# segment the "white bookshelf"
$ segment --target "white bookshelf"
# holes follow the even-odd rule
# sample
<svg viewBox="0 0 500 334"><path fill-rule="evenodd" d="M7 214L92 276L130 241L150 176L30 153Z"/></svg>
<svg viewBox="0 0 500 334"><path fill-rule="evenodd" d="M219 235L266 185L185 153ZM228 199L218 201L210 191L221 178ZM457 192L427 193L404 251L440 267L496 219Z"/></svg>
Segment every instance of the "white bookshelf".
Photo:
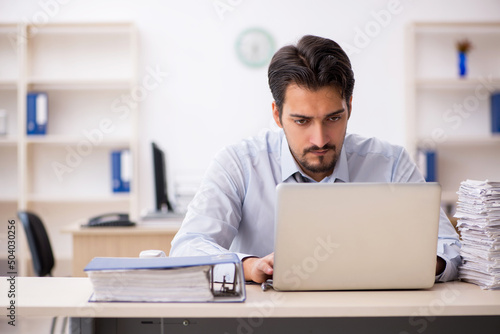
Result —
<svg viewBox="0 0 500 334"><path fill-rule="evenodd" d="M131 96L137 85L137 31L132 23L52 23L41 25L14 23L0 25L0 109L6 109L8 116L8 134L0 137L0 206L6 217L16 217L17 210L31 210L37 212L53 232L77 220L106 212L127 211L133 220L138 218L138 113L137 104L127 104L121 101L121 96ZM36 136L26 134L26 100L28 92L47 92L49 105L47 134ZM111 175L111 150L130 149L132 157L133 171L130 193L113 193ZM69 170L63 174L56 172L54 164L66 166ZM2 216L2 222L8 221Z"/></svg>
<svg viewBox="0 0 500 334"><path fill-rule="evenodd" d="M442 199L445 205L454 205L458 199L457 192L461 181L468 179L481 179L500 180L500 136L491 133L491 114L490 97L491 93L500 91L500 22L419 22L409 25L407 31L406 70L407 112L406 117L407 145L414 155L418 148L427 148L435 151L437 155L437 181L441 184L443 192ZM473 48L468 55L468 72L466 77L460 78L458 74L458 61L456 42L465 38L472 42Z"/></svg>
<svg viewBox="0 0 500 334"><path fill-rule="evenodd" d="M8 129L12 129L5 135L0 135L0 174L0 203L2 210L0 210L0 227L6 226L7 218L11 216L17 204L19 190L17 181L18 175L17 153L18 149L18 135L17 131L18 113L18 90L19 68L20 62L18 57L17 46L13 37L17 35L18 29L18 24L0 24L0 108L6 111ZM6 228L0 231L0 234L6 234Z"/></svg>

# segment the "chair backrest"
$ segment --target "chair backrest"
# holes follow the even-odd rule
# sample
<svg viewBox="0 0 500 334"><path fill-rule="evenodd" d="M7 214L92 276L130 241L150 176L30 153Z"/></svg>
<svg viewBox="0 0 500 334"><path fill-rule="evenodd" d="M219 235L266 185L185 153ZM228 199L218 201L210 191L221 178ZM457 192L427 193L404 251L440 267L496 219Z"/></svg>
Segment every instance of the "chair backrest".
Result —
<svg viewBox="0 0 500 334"><path fill-rule="evenodd" d="M37 276L44 276L48 275L51 276L51 272L54 266L54 258L49 238L42 221L37 215L26 211L19 211L18 214L24 228L32 256L34 270Z"/></svg>

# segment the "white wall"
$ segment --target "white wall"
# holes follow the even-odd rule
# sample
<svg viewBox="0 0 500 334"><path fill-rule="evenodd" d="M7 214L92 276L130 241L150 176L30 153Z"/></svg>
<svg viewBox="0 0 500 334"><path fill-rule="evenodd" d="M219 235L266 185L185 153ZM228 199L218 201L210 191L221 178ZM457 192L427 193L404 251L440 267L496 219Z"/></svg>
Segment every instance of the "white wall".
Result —
<svg viewBox="0 0 500 334"><path fill-rule="evenodd" d="M272 34L278 47L294 42L304 34L315 34L336 40L349 51L355 72L356 83L349 131L382 138L398 144L404 144L404 26L411 21L500 20L500 0L426 0L414 1L364 0L352 1L328 0L305 1L225 0L163 1L145 0L26 0L20 1L0 0L0 22L27 22L43 24L42 17L50 17L50 22L87 21L134 21L138 27L140 35L139 80L148 74L147 70L157 68L169 74L157 89L152 91L141 104L140 142L141 208L151 208L153 204L150 147L151 139L157 142L168 152L169 170L174 181L182 186L199 180L214 154L225 145L256 133L271 123L271 96L267 83L267 69L247 69L237 59L233 46L238 34L248 27L263 27ZM213 5L220 2L232 5L232 10L225 12L222 20ZM366 32L372 35L363 40L360 32ZM382 17L386 22L378 23L376 16Z"/></svg>

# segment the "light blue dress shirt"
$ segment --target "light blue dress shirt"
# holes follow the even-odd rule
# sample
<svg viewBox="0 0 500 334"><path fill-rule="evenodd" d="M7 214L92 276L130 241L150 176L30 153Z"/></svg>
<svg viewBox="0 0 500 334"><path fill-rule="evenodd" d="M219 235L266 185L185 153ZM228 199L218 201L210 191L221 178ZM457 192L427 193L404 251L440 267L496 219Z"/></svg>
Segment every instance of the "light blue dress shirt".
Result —
<svg viewBox="0 0 500 334"><path fill-rule="evenodd" d="M173 240L170 256L192 256L236 252L241 259L248 256L262 257L274 252L274 214L276 187L281 182L295 182L298 177L305 178L307 182L315 182L302 172L293 158L283 131L264 130L257 136L244 140L238 144L227 147L218 153L209 167L197 193L188 207L188 211L180 229ZM373 138L366 138L352 134L347 134L336 166L333 173L320 182L326 183L339 182L426 182L404 148ZM449 281L457 278L458 266L461 262L459 253L461 245L457 233L441 209L439 229L438 250L437 254L446 261L446 269L442 274L436 277L436 281Z"/></svg>

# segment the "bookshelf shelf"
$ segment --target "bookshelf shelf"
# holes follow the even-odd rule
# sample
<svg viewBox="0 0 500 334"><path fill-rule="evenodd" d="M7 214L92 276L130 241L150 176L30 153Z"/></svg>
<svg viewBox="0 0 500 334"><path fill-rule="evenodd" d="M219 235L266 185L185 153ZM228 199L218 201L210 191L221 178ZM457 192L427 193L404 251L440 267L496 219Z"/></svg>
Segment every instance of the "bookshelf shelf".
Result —
<svg viewBox="0 0 500 334"><path fill-rule="evenodd" d="M9 204L17 203L17 196L13 195L0 195L0 203L11 203Z"/></svg>
<svg viewBox="0 0 500 334"><path fill-rule="evenodd" d="M5 136L0 136L0 146L16 146L18 141L18 139L16 136L12 135L9 135Z"/></svg>
<svg viewBox="0 0 500 334"><path fill-rule="evenodd" d="M33 90L86 90L90 91L95 90L130 90L132 83L129 78L103 78L89 79L81 78L77 79L65 78L30 78L28 81L29 88Z"/></svg>
<svg viewBox="0 0 500 334"><path fill-rule="evenodd" d="M48 23L41 26L32 26L28 27L29 36L41 34L42 35L68 35L71 37L78 37L78 35L88 35L119 34L127 36L134 32L135 28L131 23L127 22L86 22L84 23Z"/></svg>
<svg viewBox="0 0 500 334"><path fill-rule="evenodd" d="M89 142L94 147L128 147L130 144L130 139L126 137L117 137L113 138L109 136L105 139L100 140L98 143L94 144L87 138L82 135L81 136L69 135L32 135L27 137L26 143L30 145L51 145L55 146L66 145L76 145L82 142Z"/></svg>
<svg viewBox="0 0 500 334"><path fill-rule="evenodd" d="M45 203L49 204L68 203L86 204L99 203L125 203L130 201L130 194L116 194L104 195L100 194L92 195L78 196L56 195L28 194L27 201L34 203Z"/></svg>
<svg viewBox="0 0 500 334"><path fill-rule="evenodd" d="M483 86L487 89L493 90L494 89L500 89L500 77L483 76L485 77L467 78L462 79L458 78L418 78L415 83L417 88L422 89L452 90L472 90Z"/></svg>
<svg viewBox="0 0 500 334"><path fill-rule="evenodd" d="M15 79L0 79L0 89L7 90L13 90L17 89L17 80Z"/></svg>
<svg viewBox="0 0 500 334"><path fill-rule="evenodd" d="M447 138L442 141L435 141L435 146L440 148L453 147L490 147L490 146L494 148L496 146L500 151L500 135L492 135L488 136L460 136ZM432 139L429 138L419 138L418 143L425 143Z"/></svg>
<svg viewBox="0 0 500 334"><path fill-rule="evenodd" d="M498 22L455 22L429 21L427 22L413 22L412 28L416 33L420 33L436 35L443 34L453 35L460 34L467 34L469 35L478 34L482 35L487 34L500 34L500 27Z"/></svg>

